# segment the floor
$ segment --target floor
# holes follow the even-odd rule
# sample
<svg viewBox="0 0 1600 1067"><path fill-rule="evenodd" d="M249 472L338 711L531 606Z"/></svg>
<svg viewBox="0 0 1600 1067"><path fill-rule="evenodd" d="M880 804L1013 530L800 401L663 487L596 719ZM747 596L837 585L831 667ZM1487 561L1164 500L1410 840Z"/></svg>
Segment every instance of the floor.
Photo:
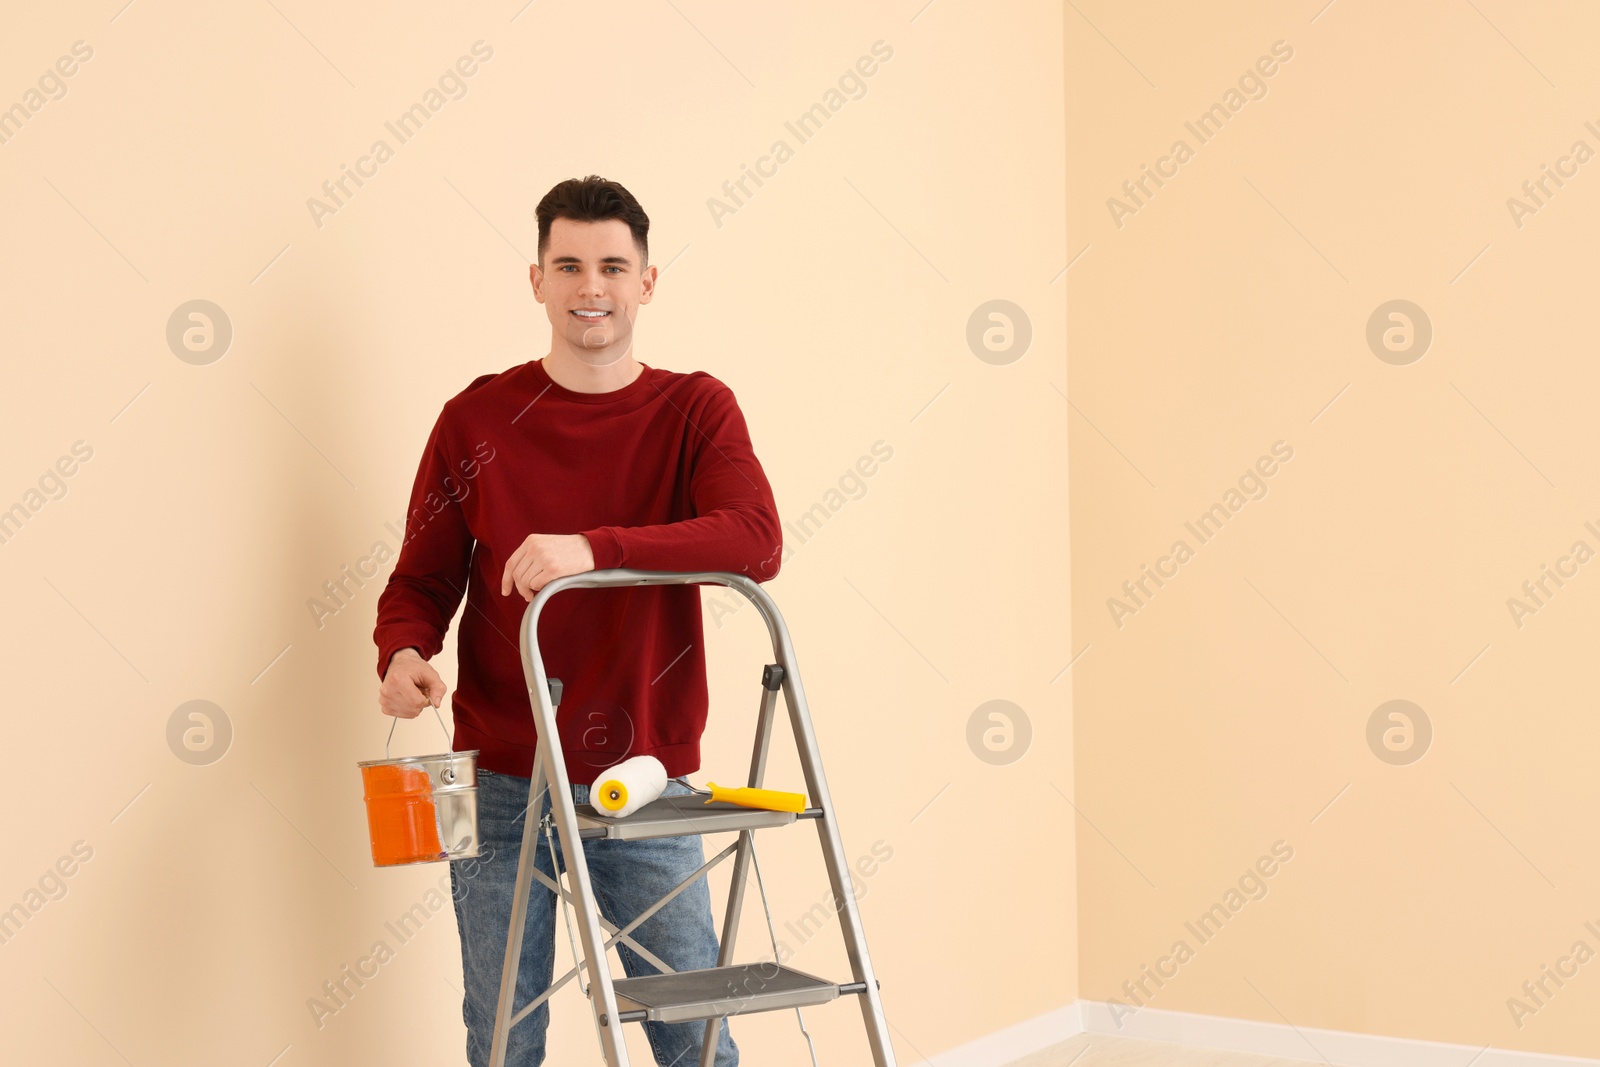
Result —
<svg viewBox="0 0 1600 1067"><path fill-rule="evenodd" d="M1218 1050L1192 1048L1151 1041L1087 1033L1014 1062L1006 1067L1092 1067L1306 1067L1307 1060L1293 1060Z"/></svg>

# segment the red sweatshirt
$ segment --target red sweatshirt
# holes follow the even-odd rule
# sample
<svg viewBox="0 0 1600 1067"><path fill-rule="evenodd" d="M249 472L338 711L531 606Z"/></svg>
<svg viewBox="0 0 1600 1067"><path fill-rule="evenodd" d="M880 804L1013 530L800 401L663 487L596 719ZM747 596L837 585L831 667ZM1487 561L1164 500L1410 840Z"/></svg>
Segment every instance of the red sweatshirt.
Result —
<svg viewBox="0 0 1600 1067"><path fill-rule="evenodd" d="M765 582L778 572L783 537L774 499L731 389L704 372L682 374L645 366L636 381L610 393L586 394L555 384L538 360L476 379L445 405L429 437L413 487L402 549L377 606L378 673L381 679L394 652L412 645L428 660L442 650L444 634L465 593L457 643L459 675L453 696L454 750L480 749L479 767L529 777L538 734L518 648L526 602L518 591L499 593L505 562L530 534L583 534L591 544L596 567L673 571L731 571ZM557 722L570 782L591 783L599 772L632 755L654 754L674 778L697 770L708 707L700 585L568 589L546 603L536 632L547 675L565 683Z"/></svg>

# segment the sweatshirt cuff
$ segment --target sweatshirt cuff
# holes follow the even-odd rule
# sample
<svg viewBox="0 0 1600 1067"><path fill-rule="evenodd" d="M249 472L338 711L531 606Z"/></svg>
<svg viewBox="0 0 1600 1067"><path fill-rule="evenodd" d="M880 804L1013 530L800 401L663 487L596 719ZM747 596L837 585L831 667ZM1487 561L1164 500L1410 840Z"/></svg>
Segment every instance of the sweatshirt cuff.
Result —
<svg viewBox="0 0 1600 1067"><path fill-rule="evenodd" d="M383 640L379 642L379 654L377 671L380 681L385 678L387 669L394 654L407 647L416 647L425 660L430 660L442 650L442 641L430 628L412 627L407 629L399 629L385 634Z"/></svg>
<svg viewBox="0 0 1600 1067"><path fill-rule="evenodd" d="M602 527L580 532L589 541L594 560L595 570L614 568L622 565L623 553L621 544L614 527Z"/></svg>

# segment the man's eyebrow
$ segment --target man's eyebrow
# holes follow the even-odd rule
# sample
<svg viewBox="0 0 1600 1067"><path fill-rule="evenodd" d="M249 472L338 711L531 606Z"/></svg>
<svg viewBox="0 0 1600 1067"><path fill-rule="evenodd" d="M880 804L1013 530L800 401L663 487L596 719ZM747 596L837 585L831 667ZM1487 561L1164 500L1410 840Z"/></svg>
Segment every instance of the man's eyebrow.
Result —
<svg viewBox="0 0 1600 1067"><path fill-rule="evenodd" d="M633 261L628 257L617 255L601 257L600 262L604 264L617 264L631 266ZM557 265L570 263L575 264L580 264L584 261L579 257L568 255L554 257L551 261L553 265Z"/></svg>

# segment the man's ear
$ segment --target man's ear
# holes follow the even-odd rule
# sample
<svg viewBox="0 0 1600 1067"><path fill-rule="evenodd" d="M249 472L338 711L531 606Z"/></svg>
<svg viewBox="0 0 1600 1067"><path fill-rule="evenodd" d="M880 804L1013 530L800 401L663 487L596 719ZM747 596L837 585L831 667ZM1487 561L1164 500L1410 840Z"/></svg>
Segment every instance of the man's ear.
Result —
<svg viewBox="0 0 1600 1067"><path fill-rule="evenodd" d="M641 276L641 291L640 304L650 303L658 275L658 269L654 264L645 269Z"/></svg>
<svg viewBox="0 0 1600 1067"><path fill-rule="evenodd" d="M536 300L543 304L542 287L542 272L538 264L530 264L530 280Z"/></svg>

